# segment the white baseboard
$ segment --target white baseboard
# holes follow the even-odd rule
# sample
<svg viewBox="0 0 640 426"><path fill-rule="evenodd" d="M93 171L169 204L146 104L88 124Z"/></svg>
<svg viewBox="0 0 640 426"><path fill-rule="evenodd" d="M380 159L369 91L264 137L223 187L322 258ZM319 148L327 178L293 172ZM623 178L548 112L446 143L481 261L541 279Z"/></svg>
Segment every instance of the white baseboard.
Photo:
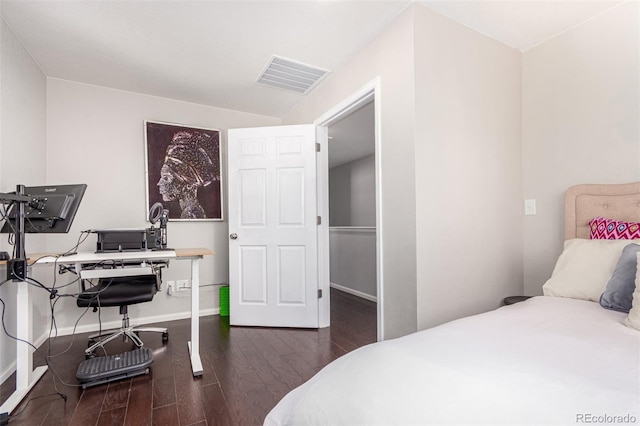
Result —
<svg viewBox="0 0 640 426"><path fill-rule="evenodd" d="M141 318L131 318L131 324L138 326L155 323L178 320L190 318L190 312L179 312L177 313L159 315ZM101 328L97 322L96 323L79 326L75 328L75 333L84 333L97 331ZM102 325L102 330L107 330L121 327L121 320L113 320L115 321L103 322ZM200 310L199 315L201 317L219 314L219 308L211 308ZM66 327L64 328L59 328L57 335L60 336L70 335L74 332L73 327ZM41 345L48 337L48 333L39 340Z"/></svg>
<svg viewBox="0 0 640 426"><path fill-rule="evenodd" d="M0 375L0 384L4 383L16 370L16 365L17 367L16 361L13 361Z"/></svg>
<svg viewBox="0 0 640 426"><path fill-rule="evenodd" d="M331 281L330 286L331 287L341 291L348 293L367 300L378 303L377 302L377 297L368 294L363 292L346 287L332 282Z"/></svg>
<svg viewBox="0 0 640 426"><path fill-rule="evenodd" d="M0 384L4 383L12 374L16 371L17 365L16 361L14 361L6 367L0 374ZM48 335L43 335L39 336L40 337L31 343L38 348L47 340ZM12 338L11 341L15 342Z"/></svg>

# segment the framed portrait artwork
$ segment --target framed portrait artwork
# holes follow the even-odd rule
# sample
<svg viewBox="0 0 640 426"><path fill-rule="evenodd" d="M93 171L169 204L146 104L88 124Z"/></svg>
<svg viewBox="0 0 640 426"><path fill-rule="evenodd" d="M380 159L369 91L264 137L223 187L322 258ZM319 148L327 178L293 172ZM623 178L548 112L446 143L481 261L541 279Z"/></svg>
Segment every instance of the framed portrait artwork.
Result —
<svg viewBox="0 0 640 426"><path fill-rule="evenodd" d="M222 220L222 193L221 170L220 131L216 129L208 129L161 122L144 121L147 192L147 213L156 202L162 203L162 207L169 210L169 220Z"/></svg>

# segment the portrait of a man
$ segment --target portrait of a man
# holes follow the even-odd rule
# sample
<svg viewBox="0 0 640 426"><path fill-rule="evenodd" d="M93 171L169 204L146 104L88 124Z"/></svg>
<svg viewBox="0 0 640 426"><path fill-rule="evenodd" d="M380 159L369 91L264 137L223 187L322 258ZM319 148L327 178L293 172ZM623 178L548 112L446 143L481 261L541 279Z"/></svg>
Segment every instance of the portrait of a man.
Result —
<svg viewBox="0 0 640 426"><path fill-rule="evenodd" d="M174 124L146 121L145 126L147 173L147 209L157 202L161 202L164 208L169 210L169 220L222 220L220 149L220 130L189 127Z"/></svg>

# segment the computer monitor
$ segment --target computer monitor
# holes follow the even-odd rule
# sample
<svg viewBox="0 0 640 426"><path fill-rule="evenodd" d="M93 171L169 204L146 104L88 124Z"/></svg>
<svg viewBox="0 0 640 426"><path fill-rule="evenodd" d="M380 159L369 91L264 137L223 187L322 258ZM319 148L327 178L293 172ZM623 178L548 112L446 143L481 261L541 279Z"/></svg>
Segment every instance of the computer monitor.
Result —
<svg viewBox="0 0 640 426"><path fill-rule="evenodd" d="M23 193L30 198L29 202L24 203L24 232L31 233L68 233L87 186L86 184L71 184L69 185L58 185L25 187ZM18 202L10 202L5 222L0 232L5 233L14 233L16 228L16 217L18 210Z"/></svg>

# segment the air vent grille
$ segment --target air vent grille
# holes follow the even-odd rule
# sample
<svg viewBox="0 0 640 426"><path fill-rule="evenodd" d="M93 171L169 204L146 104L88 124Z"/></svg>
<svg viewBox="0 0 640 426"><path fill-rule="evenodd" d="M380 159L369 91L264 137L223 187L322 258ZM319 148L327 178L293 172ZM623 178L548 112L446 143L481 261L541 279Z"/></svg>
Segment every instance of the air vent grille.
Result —
<svg viewBox="0 0 640 426"><path fill-rule="evenodd" d="M266 68L258 79L259 83L303 94L307 93L321 80L327 75L329 71L277 56L274 56Z"/></svg>

